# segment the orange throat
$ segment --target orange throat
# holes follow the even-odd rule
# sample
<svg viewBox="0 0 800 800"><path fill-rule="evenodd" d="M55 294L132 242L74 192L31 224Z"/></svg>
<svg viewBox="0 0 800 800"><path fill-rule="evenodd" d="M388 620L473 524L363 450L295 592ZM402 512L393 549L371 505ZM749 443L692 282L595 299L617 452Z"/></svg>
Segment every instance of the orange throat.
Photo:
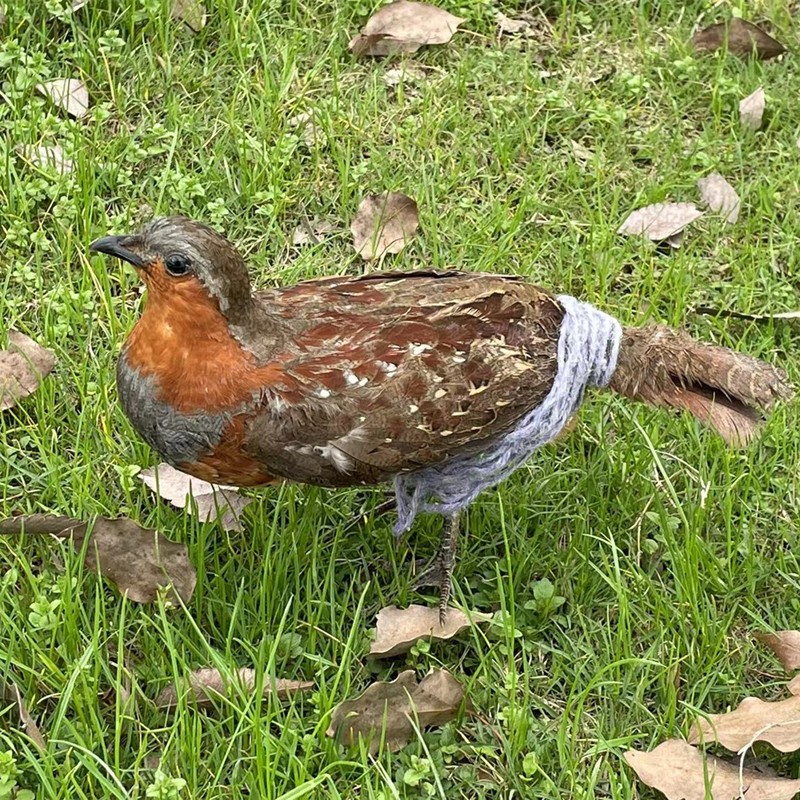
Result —
<svg viewBox="0 0 800 800"><path fill-rule="evenodd" d="M144 311L124 345L125 363L143 378L154 378L158 391L158 400L179 414L232 415L220 441L211 451L200 456L197 461L177 465L184 471L207 481L246 486L260 485L274 480L264 465L251 457L244 449L247 419L257 408L261 394L279 379L283 371L277 364L258 365L254 356L233 337L217 302L196 279L176 284L166 291L156 286L151 287Z"/></svg>

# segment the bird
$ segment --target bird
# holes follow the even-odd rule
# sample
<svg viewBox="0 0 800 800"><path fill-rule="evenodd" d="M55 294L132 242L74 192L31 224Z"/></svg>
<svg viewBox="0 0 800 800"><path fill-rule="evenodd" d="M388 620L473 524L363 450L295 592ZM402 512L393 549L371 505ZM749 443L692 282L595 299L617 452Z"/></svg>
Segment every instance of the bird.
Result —
<svg viewBox="0 0 800 800"><path fill-rule="evenodd" d="M101 237L90 244L90 251L122 259L134 267L147 288L144 309L121 348L116 375L120 405L136 431L165 461L187 474L214 483L253 488L286 481L336 488L380 485L393 480L407 486L454 466L471 468L504 445L549 398L561 372L559 344L568 300L516 276L455 270L379 271L306 280L291 286L254 291L245 260L232 242L211 227L185 216L154 218L136 233ZM613 371L604 381L611 392L649 405L688 412L733 444L746 443L758 433L766 413L780 400L789 400L794 392L784 371L743 353L697 341L685 332L662 326L624 327L612 320L616 335ZM438 555L429 573L439 588L439 621L446 622L460 522L459 507L448 512ZM574 405L584 400L581 386Z"/></svg>

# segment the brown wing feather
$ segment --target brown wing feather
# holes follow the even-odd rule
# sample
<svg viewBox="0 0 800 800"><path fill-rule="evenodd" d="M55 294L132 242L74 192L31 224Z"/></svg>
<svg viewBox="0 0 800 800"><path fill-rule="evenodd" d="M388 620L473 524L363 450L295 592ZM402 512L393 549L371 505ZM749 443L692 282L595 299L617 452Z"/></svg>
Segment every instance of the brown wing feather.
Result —
<svg viewBox="0 0 800 800"><path fill-rule="evenodd" d="M557 342L563 310L549 293L513 278L453 272L371 274L364 278L332 279L270 293L267 300L281 313L307 322L279 358L288 373L302 388L296 403L273 394L266 395L263 409L250 424L246 446L276 472L296 480L334 485L381 481L395 473L435 463L457 453L478 450L511 426L549 392L555 371Z"/></svg>

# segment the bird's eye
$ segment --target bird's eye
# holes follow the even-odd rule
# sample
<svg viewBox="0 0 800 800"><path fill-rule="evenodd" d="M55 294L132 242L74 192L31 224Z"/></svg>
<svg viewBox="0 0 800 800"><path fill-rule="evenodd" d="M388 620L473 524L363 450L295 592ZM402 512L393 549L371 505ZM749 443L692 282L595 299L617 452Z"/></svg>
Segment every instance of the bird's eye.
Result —
<svg viewBox="0 0 800 800"><path fill-rule="evenodd" d="M171 254L166 258L165 263L166 269L168 273L174 276L181 276L186 274L190 269L191 263L189 259L183 255L179 254Z"/></svg>

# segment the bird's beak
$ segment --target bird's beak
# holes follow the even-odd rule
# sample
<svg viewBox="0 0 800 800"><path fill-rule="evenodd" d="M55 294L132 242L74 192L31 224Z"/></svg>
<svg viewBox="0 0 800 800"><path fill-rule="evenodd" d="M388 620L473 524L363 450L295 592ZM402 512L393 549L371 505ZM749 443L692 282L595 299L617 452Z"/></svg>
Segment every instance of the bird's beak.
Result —
<svg viewBox="0 0 800 800"><path fill-rule="evenodd" d="M136 253L130 249L130 245L137 243L137 236L124 235L122 236L108 236L100 238L92 242L89 247L91 252L101 253L119 258L131 264L135 267L141 269L146 266L142 258Z"/></svg>

